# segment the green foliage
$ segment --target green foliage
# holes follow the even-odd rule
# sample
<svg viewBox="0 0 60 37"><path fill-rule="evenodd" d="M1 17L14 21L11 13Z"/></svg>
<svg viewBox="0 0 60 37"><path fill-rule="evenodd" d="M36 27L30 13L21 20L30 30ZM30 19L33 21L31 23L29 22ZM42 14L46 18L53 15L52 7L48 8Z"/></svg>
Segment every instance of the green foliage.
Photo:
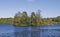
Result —
<svg viewBox="0 0 60 37"><path fill-rule="evenodd" d="M42 18L39 10L37 13L33 12L32 11L31 16L28 16L27 12L25 11L21 13L19 12L15 14L14 18L0 18L0 24L13 24L15 26L43 26L47 25L45 26L54 24L59 23L60 25L60 16L53 18Z"/></svg>
<svg viewBox="0 0 60 37"><path fill-rule="evenodd" d="M28 26L29 22L28 20L28 16L26 11L25 10L22 14L21 21L20 19L21 25L22 26Z"/></svg>
<svg viewBox="0 0 60 37"><path fill-rule="evenodd" d="M60 23L60 16L54 18L52 18L52 21L56 23Z"/></svg>
<svg viewBox="0 0 60 37"><path fill-rule="evenodd" d="M31 26L36 26L37 25L36 22L37 24L36 20L36 16L34 12L32 12L31 15L30 19L31 18L30 20Z"/></svg>
<svg viewBox="0 0 60 37"><path fill-rule="evenodd" d="M13 18L0 18L0 24L12 24L13 22Z"/></svg>
<svg viewBox="0 0 60 37"><path fill-rule="evenodd" d="M21 13L19 12L15 14L13 24L15 26L20 26L21 24L20 19L21 21Z"/></svg>

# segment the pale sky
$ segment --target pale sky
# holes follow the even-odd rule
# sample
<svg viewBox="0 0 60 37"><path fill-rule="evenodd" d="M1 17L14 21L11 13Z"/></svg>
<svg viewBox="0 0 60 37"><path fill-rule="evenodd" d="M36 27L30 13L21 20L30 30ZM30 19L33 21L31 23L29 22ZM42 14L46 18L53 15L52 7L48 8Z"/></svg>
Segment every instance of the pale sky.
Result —
<svg viewBox="0 0 60 37"><path fill-rule="evenodd" d="M34 11L36 12L39 8L41 11L41 16L44 17L53 17L60 16L60 0L0 0L0 17L5 17L3 18L8 17L14 17L15 13L19 12L18 11L22 12L23 11L27 11L27 12L29 16L31 12Z"/></svg>

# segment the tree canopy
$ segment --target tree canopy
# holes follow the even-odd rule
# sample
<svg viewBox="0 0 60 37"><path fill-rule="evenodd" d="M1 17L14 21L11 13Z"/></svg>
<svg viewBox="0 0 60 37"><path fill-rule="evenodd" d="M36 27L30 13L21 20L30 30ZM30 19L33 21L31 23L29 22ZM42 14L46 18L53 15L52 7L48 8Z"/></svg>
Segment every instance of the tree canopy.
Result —
<svg viewBox="0 0 60 37"><path fill-rule="evenodd" d="M31 12L31 15L29 17L26 11L24 11L21 13L22 12L17 12L14 17L15 18L0 18L0 24L11 24L15 26L41 26L50 25L58 23L60 24L60 16L51 18L42 18L41 15L41 11L38 10L37 12Z"/></svg>

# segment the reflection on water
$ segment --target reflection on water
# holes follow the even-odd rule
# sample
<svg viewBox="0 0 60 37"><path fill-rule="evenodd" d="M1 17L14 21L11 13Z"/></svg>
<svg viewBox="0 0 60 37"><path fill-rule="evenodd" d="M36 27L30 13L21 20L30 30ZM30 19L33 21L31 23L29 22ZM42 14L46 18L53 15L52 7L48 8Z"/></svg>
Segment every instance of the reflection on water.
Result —
<svg viewBox="0 0 60 37"><path fill-rule="evenodd" d="M15 27L14 32L4 33L0 33L0 37L60 37L60 29L40 29L40 27Z"/></svg>
<svg viewBox="0 0 60 37"><path fill-rule="evenodd" d="M11 33L2 33L1 32L0 37L15 37L13 32Z"/></svg>
<svg viewBox="0 0 60 37"><path fill-rule="evenodd" d="M21 28L23 27L18 27L18 29L17 27L15 31L17 31L15 33L16 37L40 37L40 29L38 27L37 29L30 27L25 27ZM19 30L20 30L20 31L19 32Z"/></svg>
<svg viewBox="0 0 60 37"><path fill-rule="evenodd" d="M27 32L23 31L25 32L18 32L14 33L16 34L16 37L40 37L40 33L36 31L25 31Z"/></svg>
<svg viewBox="0 0 60 37"><path fill-rule="evenodd" d="M40 36L43 37L60 37L60 31L57 29L47 29L49 30L45 29L41 29L41 33Z"/></svg>

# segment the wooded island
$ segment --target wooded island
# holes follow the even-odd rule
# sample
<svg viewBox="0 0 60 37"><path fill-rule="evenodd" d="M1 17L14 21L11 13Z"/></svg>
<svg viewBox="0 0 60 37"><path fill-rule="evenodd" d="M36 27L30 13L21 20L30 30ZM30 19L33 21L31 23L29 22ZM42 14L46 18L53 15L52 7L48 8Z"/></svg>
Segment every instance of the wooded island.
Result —
<svg viewBox="0 0 60 37"><path fill-rule="evenodd" d="M37 13L33 12L32 11L30 16L29 17L26 11L21 12L23 13L17 12L14 17L14 18L9 17L11 18L0 18L0 24L11 24L15 26L40 26L51 25L56 24L60 24L60 16L55 17L51 18L42 18L39 10Z"/></svg>

